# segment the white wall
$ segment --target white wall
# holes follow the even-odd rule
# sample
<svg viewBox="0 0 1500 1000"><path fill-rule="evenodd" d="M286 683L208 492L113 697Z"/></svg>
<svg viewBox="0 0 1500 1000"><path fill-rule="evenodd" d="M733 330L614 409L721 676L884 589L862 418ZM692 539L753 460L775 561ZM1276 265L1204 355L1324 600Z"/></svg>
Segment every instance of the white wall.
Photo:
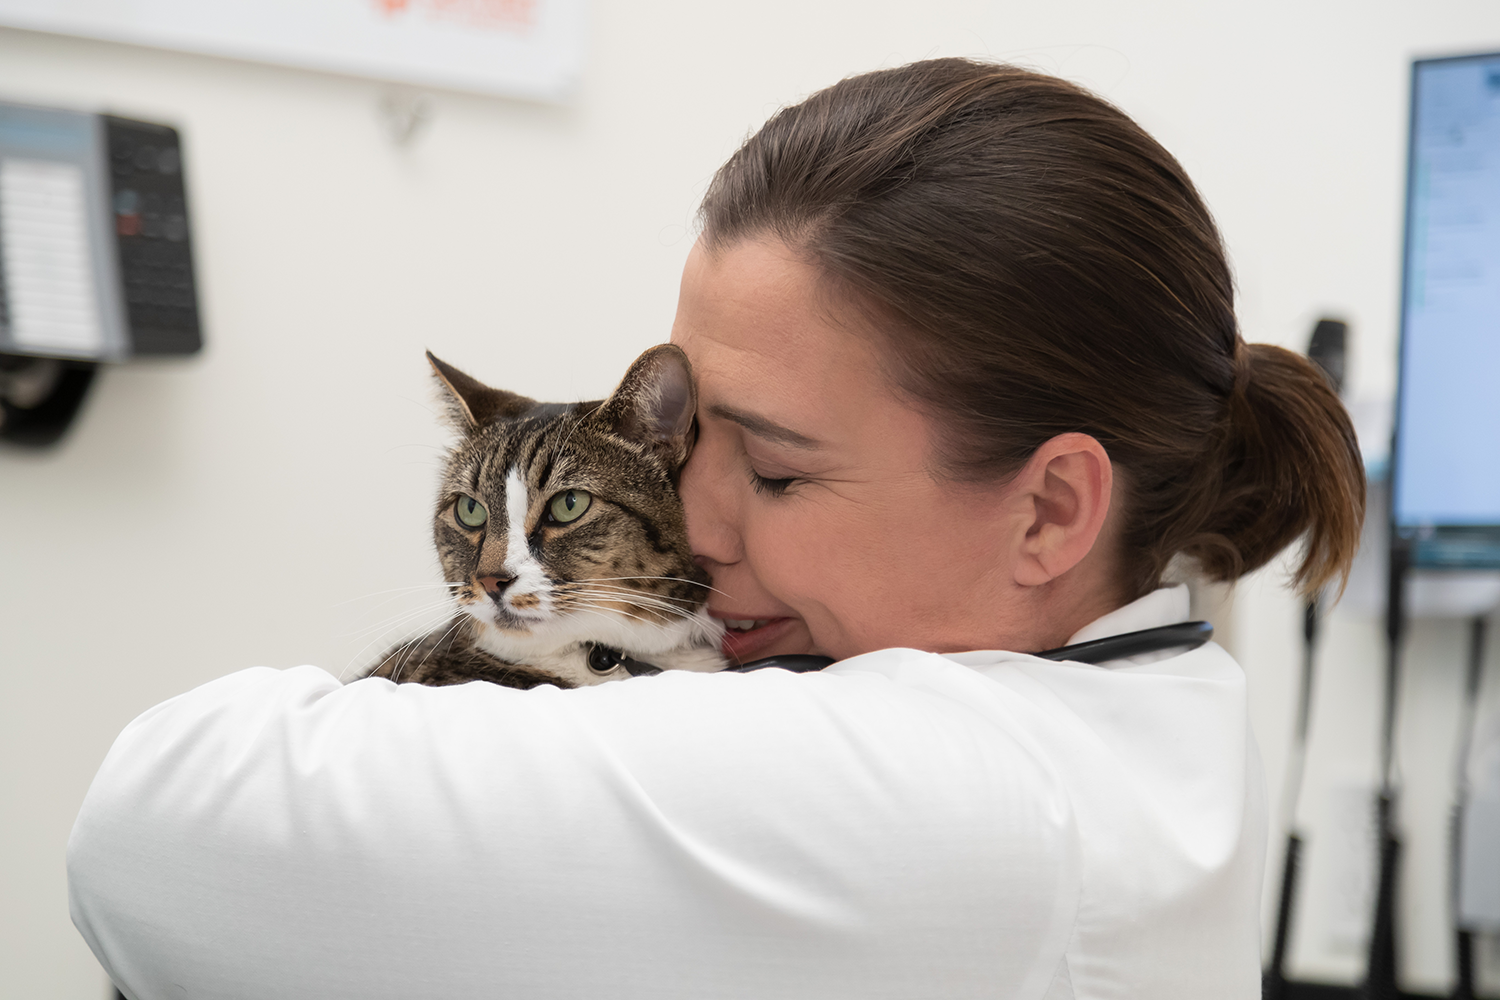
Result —
<svg viewBox="0 0 1500 1000"><path fill-rule="evenodd" d="M1315 316L1332 309L1355 324L1355 393L1389 393L1393 368L1407 61L1412 54L1500 48L1500 7L1488 2L1364 3L1029 0L771 0L755 4L595 2L586 79L567 108L437 93L432 128L403 150L381 131L378 83L0 29L0 99L104 109L177 123L183 129L209 348L195 361L133 365L106 373L72 438L51 454L0 453L0 988L6 996L98 998L105 983L67 917L62 849L80 798L114 735L139 711L192 685L246 665L314 662L337 670L374 652L359 632L426 598L370 596L435 580L425 513L438 444L420 353L427 346L492 382L550 399L603 393L635 352L666 336L695 203L716 165L776 107L849 73L944 53L1019 60L1091 85L1136 116L1184 161L1218 214L1238 269L1247 336L1300 347ZM1261 580L1243 587L1234 612L1272 783L1278 782L1288 720L1297 617L1295 602ZM1355 971L1307 917L1297 959L1306 972L1335 976ZM1449 963L1440 930L1425 935L1409 966L1423 984L1441 983ZM1349 692L1365 690L1370 641L1349 639ZM1430 921L1430 890L1416 912ZM1349 720L1366 707L1350 695Z"/></svg>

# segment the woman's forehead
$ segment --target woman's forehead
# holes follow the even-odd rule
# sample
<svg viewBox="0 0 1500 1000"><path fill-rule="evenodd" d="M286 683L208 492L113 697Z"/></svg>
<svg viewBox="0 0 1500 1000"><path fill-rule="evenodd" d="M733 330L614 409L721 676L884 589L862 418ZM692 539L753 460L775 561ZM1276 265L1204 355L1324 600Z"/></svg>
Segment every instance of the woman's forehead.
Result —
<svg viewBox="0 0 1500 1000"><path fill-rule="evenodd" d="M856 312L832 302L819 273L778 242L747 241L710 252L701 245L694 248L686 266L672 340L687 352L697 381L700 411L737 423L758 438L809 452L813 448L795 441L799 437L823 450L836 450L851 458L865 453L913 450L906 461L925 463L929 428L926 418L908 405L886 376L876 335Z"/></svg>
<svg viewBox="0 0 1500 1000"><path fill-rule="evenodd" d="M753 239L709 252L701 242L689 254L672 339L688 353L703 392L730 391L737 385L759 394L785 395L790 400L840 385L847 392L882 384L881 365L870 335L859 326L855 315L831 302L815 268L799 260L784 244Z"/></svg>

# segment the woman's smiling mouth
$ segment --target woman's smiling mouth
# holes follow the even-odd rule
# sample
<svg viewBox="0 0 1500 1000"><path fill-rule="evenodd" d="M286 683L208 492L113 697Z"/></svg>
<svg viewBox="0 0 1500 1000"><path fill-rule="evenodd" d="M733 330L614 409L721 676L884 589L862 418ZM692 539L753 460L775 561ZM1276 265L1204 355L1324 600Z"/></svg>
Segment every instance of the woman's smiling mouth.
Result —
<svg viewBox="0 0 1500 1000"><path fill-rule="evenodd" d="M726 630L720 646L725 656L738 663L742 664L756 658L785 636L795 625L798 619L787 617L757 618L732 618L710 611L711 615L724 623Z"/></svg>

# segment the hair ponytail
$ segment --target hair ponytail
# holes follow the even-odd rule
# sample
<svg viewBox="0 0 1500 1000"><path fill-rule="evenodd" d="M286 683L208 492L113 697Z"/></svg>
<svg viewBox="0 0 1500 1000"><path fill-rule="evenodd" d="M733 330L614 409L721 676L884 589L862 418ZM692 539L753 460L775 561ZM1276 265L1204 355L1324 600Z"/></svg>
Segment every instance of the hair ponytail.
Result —
<svg viewBox="0 0 1500 1000"><path fill-rule="evenodd" d="M1323 373L1306 357L1266 344L1241 344L1237 353L1235 386L1229 397L1217 455L1203 466L1208 479L1199 490L1201 524L1179 549L1196 560L1208 578L1228 582L1269 562L1276 554L1300 538L1305 538L1302 560L1293 577L1300 589L1311 594L1346 571L1358 547L1365 502L1365 477L1357 441L1348 414Z"/></svg>

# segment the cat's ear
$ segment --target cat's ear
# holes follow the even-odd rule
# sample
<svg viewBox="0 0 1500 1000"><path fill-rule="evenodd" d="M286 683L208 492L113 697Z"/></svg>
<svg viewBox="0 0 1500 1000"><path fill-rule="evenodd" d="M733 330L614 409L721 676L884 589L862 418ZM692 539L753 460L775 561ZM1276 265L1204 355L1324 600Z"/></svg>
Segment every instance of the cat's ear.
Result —
<svg viewBox="0 0 1500 1000"><path fill-rule="evenodd" d="M459 430L468 430L482 425L496 418L517 418L538 404L533 400L513 393L488 387L438 358L428 351L426 356L441 387L448 406L450 420Z"/></svg>
<svg viewBox="0 0 1500 1000"><path fill-rule="evenodd" d="M596 412L596 416L620 436L655 449L676 468L686 461L692 445L696 395L690 364L684 352L673 344L663 344L649 349L633 363L618 387Z"/></svg>

